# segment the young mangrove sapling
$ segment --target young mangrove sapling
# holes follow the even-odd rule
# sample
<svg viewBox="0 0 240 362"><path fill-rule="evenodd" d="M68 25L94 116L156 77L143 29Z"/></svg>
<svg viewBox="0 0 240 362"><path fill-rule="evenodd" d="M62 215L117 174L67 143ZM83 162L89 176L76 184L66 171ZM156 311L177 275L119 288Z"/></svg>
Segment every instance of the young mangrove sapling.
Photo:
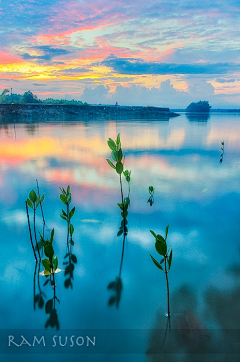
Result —
<svg viewBox="0 0 240 362"><path fill-rule="evenodd" d="M170 298L169 289L168 272L170 271L172 260L172 251L167 245L167 240L169 224L166 228L165 233L165 238L162 236L158 234L156 235L154 231L150 230L155 239L155 248L159 255L163 256L162 260L159 262L151 255L149 254L152 260L157 267L165 273L166 282L167 290L167 317L170 318ZM164 267L161 267L163 263Z"/></svg>

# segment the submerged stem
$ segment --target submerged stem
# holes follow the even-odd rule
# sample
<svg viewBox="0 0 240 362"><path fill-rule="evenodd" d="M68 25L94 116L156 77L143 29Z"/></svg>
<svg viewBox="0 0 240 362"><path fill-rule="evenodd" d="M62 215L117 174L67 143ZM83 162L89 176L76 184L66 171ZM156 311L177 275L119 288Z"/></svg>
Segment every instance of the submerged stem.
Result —
<svg viewBox="0 0 240 362"><path fill-rule="evenodd" d="M31 230L30 223L28 209L28 205L26 200L26 208L28 223L30 238L31 243L35 259L35 261L37 261L37 257L34 247L32 239L32 235Z"/></svg>
<svg viewBox="0 0 240 362"><path fill-rule="evenodd" d="M167 259L168 258L164 257L164 267L165 271L164 269L166 279L167 291L167 317L170 318L170 298L169 289L168 274L166 261Z"/></svg>
<svg viewBox="0 0 240 362"><path fill-rule="evenodd" d="M121 195L122 201L123 213L124 227L124 231L125 233L126 226L125 211L124 202L123 191L122 186L122 182L121 173L120 176L120 183Z"/></svg>
<svg viewBox="0 0 240 362"><path fill-rule="evenodd" d="M34 205L34 232L36 245L40 261L41 259L40 252L39 250L37 238L36 231L36 219L35 221L36 217L36 211L35 202Z"/></svg>

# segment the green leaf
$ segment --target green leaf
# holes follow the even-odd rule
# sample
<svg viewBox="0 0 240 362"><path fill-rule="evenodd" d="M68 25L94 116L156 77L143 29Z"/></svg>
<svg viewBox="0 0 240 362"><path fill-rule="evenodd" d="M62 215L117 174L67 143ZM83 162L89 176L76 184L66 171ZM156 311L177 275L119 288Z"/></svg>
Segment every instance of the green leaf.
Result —
<svg viewBox="0 0 240 362"><path fill-rule="evenodd" d="M159 269L163 271L163 269L161 265L154 259L156 258L153 258L149 253L149 255L154 263Z"/></svg>
<svg viewBox="0 0 240 362"><path fill-rule="evenodd" d="M122 161L123 154L122 153L122 149L120 148L117 154L117 161L120 161L118 162Z"/></svg>
<svg viewBox="0 0 240 362"><path fill-rule="evenodd" d="M28 205L33 209L33 205L31 201L28 199L26 200Z"/></svg>
<svg viewBox="0 0 240 362"><path fill-rule="evenodd" d="M68 221L68 218L64 215L60 215L61 218L67 221Z"/></svg>
<svg viewBox="0 0 240 362"><path fill-rule="evenodd" d="M163 256L165 256L167 252L167 246L164 240L164 242L162 241L160 241L157 239L155 243L155 248L158 253Z"/></svg>
<svg viewBox="0 0 240 362"><path fill-rule="evenodd" d="M71 193L70 192L70 185L68 185L67 188L67 194Z"/></svg>
<svg viewBox="0 0 240 362"><path fill-rule="evenodd" d="M169 225L167 225L165 232L165 242L167 239L168 233Z"/></svg>
<svg viewBox="0 0 240 362"><path fill-rule="evenodd" d="M128 205L130 205L130 199L131 198L127 197L124 199L124 203Z"/></svg>
<svg viewBox="0 0 240 362"><path fill-rule="evenodd" d="M67 203L70 204L71 202L71 194L70 192L67 196Z"/></svg>
<svg viewBox="0 0 240 362"><path fill-rule="evenodd" d="M123 212L121 212L121 216L124 218L127 218L128 214L127 210L126 212L125 210L123 215Z"/></svg>
<svg viewBox="0 0 240 362"><path fill-rule="evenodd" d="M67 205L67 197L65 195L61 194L60 197L61 201L65 204Z"/></svg>
<svg viewBox="0 0 240 362"><path fill-rule="evenodd" d="M155 238L157 238L157 236L154 231L150 230L150 231Z"/></svg>
<svg viewBox="0 0 240 362"><path fill-rule="evenodd" d="M34 204L37 200L37 196L35 191L33 190L31 190L29 194L30 201L31 200Z"/></svg>
<svg viewBox="0 0 240 362"><path fill-rule="evenodd" d="M118 156L117 152L113 151L112 150L111 155L113 160L117 162L118 160Z"/></svg>
<svg viewBox="0 0 240 362"><path fill-rule="evenodd" d="M172 250L171 250L168 260L169 269L170 271L172 260Z"/></svg>
<svg viewBox="0 0 240 362"><path fill-rule="evenodd" d="M54 235L54 227L51 232L50 241L51 245L52 244Z"/></svg>
<svg viewBox="0 0 240 362"><path fill-rule="evenodd" d="M42 262L42 264L45 269L46 270L51 273L50 262L48 259L43 259Z"/></svg>
<svg viewBox="0 0 240 362"><path fill-rule="evenodd" d="M120 132L117 136L116 143L119 144L120 142Z"/></svg>
<svg viewBox="0 0 240 362"><path fill-rule="evenodd" d="M109 159L106 159L109 165L114 169L116 169L116 168L113 164Z"/></svg>
<svg viewBox="0 0 240 362"><path fill-rule="evenodd" d="M117 162L116 165L116 171L119 175L120 174L123 172L123 166L122 162Z"/></svg>
<svg viewBox="0 0 240 362"><path fill-rule="evenodd" d="M125 176L126 181L129 182L130 182L130 176Z"/></svg>
<svg viewBox="0 0 240 362"><path fill-rule="evenodd" d="M69 221L71 219L75 212L75 207L70 211L69 216Z"/></svg>
<svg viewBox="0 0 240 362"><path fill-rule="evenodd" d="M110 138L109 139L107 142L109 147L112 151L116 151L116 145L114 141Z"/></svg>
<svg viewBox="0 0 240 362"><path fill-rule="evenodd" d="M56 255L53 259L53 268L55 272L58 266L58 259Z"/></svg>
<svg viewBox="0 0 240 362"><path fill-rule="evenodd" d="M40 198L37 198L36 204L36 208L39 206L40 202Z"/></svg>
<svg viewBox="0 0 240 362"><path fill-rule="evenodd" d="M117 203L120 209L123 210L123 205L121 203Z"/></svg>
<svg viewBox="0 0 240 362"><path fill-rule="evenodd" d="M44 251L45 255L49 258L52 258L54 254L54 252L53 248L51 244L49 244L44 247Z"/></svg>
<svg viewBox="0 0 240 362"><path fill-rule="evenodd" d="M43 194L40 199L41 201L42 202L43 202L45 198L45 194Z"/></svg>
<svg viewBox="0 0 240 362"><path fill-rule="evenodd" d="M71 223L69 229L69 230L71 237L73 235L74 231L74 227Z"/></svg>
<svg viewBox="0 0 240 362"><path fill-rule="evenodd" d="M165 240L161 235L157 234L156 238L157 240L165 243Z"/></svg>
<svg viewBox="0 0 240 362"><path fill-rule="evenodd" d="M62 214L67 217L67 213L62 209Z"/></svg>
<svg viewBox="0 0 240 362"><path fill-rule="evenodd" d="M117 234L117 236L121 236L123 234L123 230L124 229L120 228Z"/></svg>
<svg viewBox="0 0 240 362"><path fill-rule="evenodd" d="M62 194L66 196L67 195L65 189L60 187L59 187L62 193Z"/></svg>

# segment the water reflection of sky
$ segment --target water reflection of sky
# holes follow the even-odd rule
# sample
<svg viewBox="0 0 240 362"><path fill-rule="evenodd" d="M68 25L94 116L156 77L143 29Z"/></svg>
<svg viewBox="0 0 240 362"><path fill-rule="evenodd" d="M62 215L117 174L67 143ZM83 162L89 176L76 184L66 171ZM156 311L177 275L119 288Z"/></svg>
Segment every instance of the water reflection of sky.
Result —
<svg viewBox="0 0 240 362"><path fill-rule="evenodd" d="M206 122L189 122L184 115L168 122L146 121L117 122L113 121L93 122L6 124L1 126L0 162L1 242L1 289L5 300L1 300L2 328L43 328L47 318L44 309L33 312L33 289L34 264L27 227L24 202L29 191L34 187L36 177L46 197L43 205L48 227L55 228L55 251L60 260L61 268L66 249L65 241L66 226L59 216L62 207L59 197L59 186L72 185L72 204L77 208L74 216L75 234L74 252L78 260L74 272L73 290L65 290L63 273L57 275L57 295L61 302L57 307L61 328L153 328L158 314L164 314L166 308L165 277L152 263L147 253L154 254L154 241L148 229L163 233L169 223L169 241L173 250L173 263L169 277L173 303L178 304L178 291L186 284L197 298L197 307L194 311L206 327L220 325L216 312L206 318L207 303L216 310L217 293L224 291L230 294L237 288L237 280L227 269L240 260L239 245L240 163L239 150L240 118L230 115L214 115ZM108 307L108 301L111 294L106 286L118 276L122 250L122 237L116 237L121 221L116 203L120 201L118 176L108 165L105 159L110 156L106 142L109 137L114 137L121 132L122 146L126 157L125 166L132 171L131 192L131 203L128 220L129 231L125 245L122 275L123 288L119 308ZM154 203L152 207L147 202L149 196L147 188L151 185L155 186ZM224 139L225 145L223 161L220 165L221 143ZM43 289L48 299L53 291L49 286ZM42 228L41 213L37 215L38 230ZM215 297L209 297L215 290ZM226 327L231 329L231 321ZM239 310L236 318L240 319Z"/></svg>

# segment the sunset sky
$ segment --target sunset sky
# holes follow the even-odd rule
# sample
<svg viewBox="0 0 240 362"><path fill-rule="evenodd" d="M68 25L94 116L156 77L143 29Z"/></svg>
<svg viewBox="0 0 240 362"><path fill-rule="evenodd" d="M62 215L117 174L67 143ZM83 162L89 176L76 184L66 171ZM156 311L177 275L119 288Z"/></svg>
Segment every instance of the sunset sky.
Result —
<svg viewBox="0 0 240 362"><path fill-rule="evenodd" d="M21 93L30 90L40 98L58 98L75 99L90 103L99 103L114 104L117 100L120 105L151 105L175 108L185 108L191 101L208 100L213 107L226 108L240 108L240 0L204 0L197 2L188 0L156 1L130 0L126 1L86 0L0 0L0 93L5 88L12 88L13 93Z"/></svg>

